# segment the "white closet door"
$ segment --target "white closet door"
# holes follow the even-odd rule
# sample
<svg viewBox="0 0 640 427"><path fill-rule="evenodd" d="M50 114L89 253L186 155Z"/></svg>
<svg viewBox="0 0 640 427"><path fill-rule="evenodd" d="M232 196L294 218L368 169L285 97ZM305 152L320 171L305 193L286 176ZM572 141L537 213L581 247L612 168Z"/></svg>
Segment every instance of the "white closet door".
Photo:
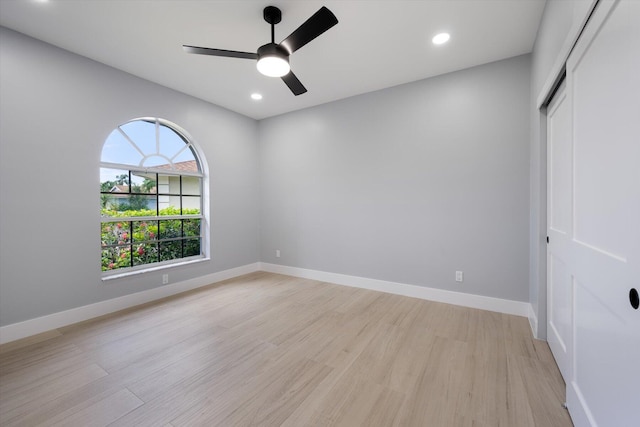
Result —
<svg viewBox="0 0 640 427"><path fill-rule="evenodd" d="M567 266L569 256L572 222L572 152L571 109L564 82L556 92L547 110L547 218L549 242L547 249L547 340L561 372L564 378L570 378L571 354L573 344L572 331L572 310L573 278Z"/></svg>
<svg viewBox="0 0 640 427"><path fill-rule="evenodd" d="M572 154L571 227L566 267L572 279L573 293L573 349L572 372L567 379L567 400L575 426L640 426L640 310L634 309L630 301L630 289L640 290L640 0L601 0L567 62L567 93L572 109Z"/></svg>

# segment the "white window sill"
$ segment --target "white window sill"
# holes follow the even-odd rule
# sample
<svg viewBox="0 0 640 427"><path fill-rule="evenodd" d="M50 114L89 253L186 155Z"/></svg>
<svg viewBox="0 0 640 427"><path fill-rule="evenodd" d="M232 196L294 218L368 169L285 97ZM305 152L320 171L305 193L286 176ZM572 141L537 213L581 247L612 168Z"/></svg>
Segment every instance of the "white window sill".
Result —
<svg viewBox="0 0 640 427"><path fill-rule="evenodd" d="M104 282L112 280L124 278L151 272L168 269L169 268L183 266L202 262L209 261L210 257L196 257L180 262L171 262L155 264L152 266L134 270L130 270L123 272L106 273L100 278Z"/></svg>

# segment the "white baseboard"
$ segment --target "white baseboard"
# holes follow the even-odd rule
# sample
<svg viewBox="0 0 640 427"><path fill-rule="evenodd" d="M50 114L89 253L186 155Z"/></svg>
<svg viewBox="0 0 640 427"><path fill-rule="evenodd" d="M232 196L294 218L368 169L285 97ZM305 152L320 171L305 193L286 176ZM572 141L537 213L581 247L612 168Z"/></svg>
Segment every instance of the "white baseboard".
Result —
<svg viewBox="0 0 640 427"><path fill-rule="evenodd" d="M371 290L457 305L525 317L532 311L530 303L496 298L413 285L360 277L280 265L267 263L260 263L260 270L292 276Z"/></svg>
<svg viewBox="0 0 640 427"><path fill-rule="evenodd" d="M538 336L538 319L532 304L529 304L528 317L533 336L535 339L539 339Z"/></svg>
<svg viewBox="0 0 640 427"><path fill-rule="evenodd" d="M214 273L192 279L163 286L76 308L0 327L0 344L2 344L86 320L152 301L211 284L261 270L259 262L250 264Z"/></svg>

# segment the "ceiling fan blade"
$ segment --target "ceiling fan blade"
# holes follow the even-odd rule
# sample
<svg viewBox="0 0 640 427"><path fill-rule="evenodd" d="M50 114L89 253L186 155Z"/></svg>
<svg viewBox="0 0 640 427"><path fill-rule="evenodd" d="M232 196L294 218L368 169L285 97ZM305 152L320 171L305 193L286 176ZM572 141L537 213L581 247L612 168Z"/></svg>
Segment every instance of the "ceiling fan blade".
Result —
<svg viewBox="0 0 640 427"><path fill-rule="evenodd" d="M289 88L293 93L293 94L297 96L303 94L307 92L307 90L300 81L291 70L289 73L281 77L284 82Z"/></svg>
<svg viewBox="0 0 640 427"><path fill-rule="evenodd" d="M183 49L188 53L216 56L229 57L249 59L257 59L258 57L257 53L235 51L202 47L191 46L187 45L183 45Z"/></svg>
<svg viewBox="0 0 640 427"><path fill-rule="evenodd" d="M289 51L290 54L294 52L314 39L338 23L338 21L334 14L327 8L324 6L319 10L300 26L284 40L279 44Z"/></svg>

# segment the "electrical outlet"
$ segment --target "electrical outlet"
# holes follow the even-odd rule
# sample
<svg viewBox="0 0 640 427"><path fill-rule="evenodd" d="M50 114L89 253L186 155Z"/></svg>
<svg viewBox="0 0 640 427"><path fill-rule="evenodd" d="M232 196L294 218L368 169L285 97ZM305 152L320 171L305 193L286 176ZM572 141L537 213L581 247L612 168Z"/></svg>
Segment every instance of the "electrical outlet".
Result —
<svg viewBox="0 0 640 427"><path fill-rule="evenodd" d="M463 282L463 272L461 271L456 271L455 278L456 282Z"/></svg>
<svg viewBox="0 0 640 427"><path fill-rule="evenodd" d="M279 249L276 249L276 257L279 258L280 258L281 254Z"/></svg>
<svg viewBox="0 0 640 427"><path fill-rule="evenodd" d="M163 286L164 284L168 284L169 280L168 274L163 274L162 277L162 282Z"/></svg>

